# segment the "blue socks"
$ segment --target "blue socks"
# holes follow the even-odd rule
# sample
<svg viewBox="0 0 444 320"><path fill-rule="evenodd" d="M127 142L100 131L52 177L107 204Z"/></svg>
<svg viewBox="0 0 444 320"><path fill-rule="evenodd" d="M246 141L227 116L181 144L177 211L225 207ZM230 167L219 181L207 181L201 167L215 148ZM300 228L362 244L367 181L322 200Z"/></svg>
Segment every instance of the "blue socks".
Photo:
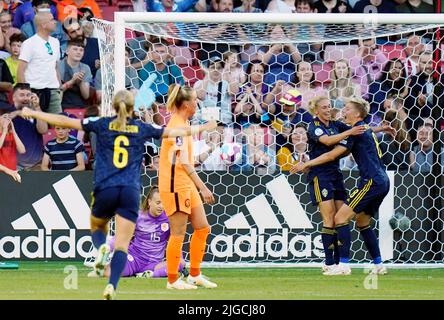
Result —
<svg viewBox="0 0 444 320"><path fill-rule="evenodd" d="M359 229L360 233L362 236L365 244L373 260L374 265L375 264L380 264L382 261L378 242L377 238L373 230L369 224L368 226L360 228Z"/></svg>
<svg viewBox="0 0 444 320"><path fill-rule="evenodd" d="M340 259L340 255L338 243L338 239L336 230L334 230L335 234L334 235L334 247L333 251L334 261L335 264L339 264Z"/></svg>
<svg viewBox="0 0 444 320"><path fill-rule="evenodd" d="M323 227L321 231L321 234L322 240L325 256L325 264L327 265L331 265L335 264L333 254L334 250L335 234L335 230L332 228L327 227Z"/></svg>
<svg viewBox="0 0 444 320"><path fill-rule="evenodd" d="M342 263L348 263L349 261L349 257L351 242L351 235L350 230L349 223L345 223L347 224L337 225L336 227L338 242L339 251L340 257L339 262Z"/></svg>
<svg viewBox="0 0 444 320"><path fill-rule="evenodd" d="M127 260L127 253L118 249L114 251L114 254L110 264L111 272L109 280L109 283L113 285L115 290L117 287L117 285L121 275L125 267Z"/></svg>
<svg viewBox="0 0 444 320"><path fill-rule="evenodd" d="M106 242L106 234L101 230L97 229L91 233L92 241L95 248L97 249L103 244Z"/></svg>

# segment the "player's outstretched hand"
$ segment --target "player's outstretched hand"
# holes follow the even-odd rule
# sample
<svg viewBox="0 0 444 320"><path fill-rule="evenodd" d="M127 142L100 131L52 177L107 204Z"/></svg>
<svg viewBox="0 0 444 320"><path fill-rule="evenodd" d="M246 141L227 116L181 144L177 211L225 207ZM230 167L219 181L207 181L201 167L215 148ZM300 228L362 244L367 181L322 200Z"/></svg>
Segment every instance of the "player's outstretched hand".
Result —
<svg viewBox="0 0 444 320"><path fill-rule="evenodd" d="M294 165L290 168L290 172L291 174L303 172L307 172L308 171L308 167L302 162L300 162L295 165Z"/></svg>
<svg viewBox="0 0 444 320"><path fill-rule="evenodd" d="M215 199L211 191L207 188L206 188L201 191L201 192L203 199L206 204L213 204L215 203Z"/></svg>
<svg viewBox="0 0 444 320"><path fill-rule="evenodd" d="M384 125L382 126L383 128L383 132L384 132L392 136L393 138L396 137L397 131L396 129L388 125Z"/></svg>
<svg viewBox="0 0 444 320"><path fill-rule="evenodd" d="M350 132L352 136L356 135L360 135L364 133L367 130L365 126L361 125L357 126L354 126L354 127L350 129Z"/></svg>
<svg viewBox="0 0 444 320"><path fill-rule="evenodd" d="M35 112L31 109L27 107L24 107L21 111L21 113L19 115L23 118L28 119L32 118L33 112Z"/></svg>

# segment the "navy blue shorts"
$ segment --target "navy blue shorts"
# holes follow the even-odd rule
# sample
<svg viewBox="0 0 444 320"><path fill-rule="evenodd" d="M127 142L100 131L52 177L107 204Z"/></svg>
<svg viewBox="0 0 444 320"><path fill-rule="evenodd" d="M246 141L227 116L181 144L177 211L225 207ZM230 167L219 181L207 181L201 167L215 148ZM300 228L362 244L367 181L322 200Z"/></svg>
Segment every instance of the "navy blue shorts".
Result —
<svg viewBox="0 0 444 320"><path fill-rule="evenodd" d="M92 203L92 215L97 218L111 218L116 214L117 214L135 223L138 217L138 214L140 202L140 192L137 188L125 186L120 187L112 187L103 189L98 191L94 191Z"/></svg>
<svg viewBox="0 0 444 320"><path fill-rule="evenodd" d="M357 188L351 193L349 199L348 197L345 203L352 208L355 213L359 213L364 212L369 215L374 216L376 215L378 211L381 204L388 193L390 188L390 183L388 179L380 180L376 180L370 179L368 180L361 180L359 183Z"/></svg>
<svg viewBox="0 0 444 320"><path fill-rule="evenodd" d="M328 177L321 177L315 176L309 184L309 190L311 198L312 204L316 206L323 201L327 201L332 199L345 201L347 194L345 188L342 173L334 174Z"/></svg>

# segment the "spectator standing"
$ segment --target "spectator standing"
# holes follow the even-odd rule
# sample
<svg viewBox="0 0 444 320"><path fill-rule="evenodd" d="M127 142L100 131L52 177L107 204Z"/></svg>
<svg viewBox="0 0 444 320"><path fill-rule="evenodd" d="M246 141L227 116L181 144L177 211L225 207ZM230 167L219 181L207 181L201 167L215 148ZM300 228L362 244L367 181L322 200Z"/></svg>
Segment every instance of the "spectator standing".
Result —
<svg viewBox="0 0 444 320"><path fill-rule="evenodd" d="M73 41L69 41L67 49L67 54L65 58L59 62L60 79L62 83L61 87L63 91L62 107L65 111L66 108L86 108L88 104L88 100L90 97L90 84L92 81L92 75L88 65L80 62L84 54L84 46L83 42Z"/></svg>
<svg viewBox="0 0 444 320"><path fill-rule="evenodd" d="M51 36L59 40L61 53L62 54L65 52L67 44L68 38L62 27L62 24L58 21L56 21L56 28L51 34ZM26 22L22 25L20 29L23 34L25 38L29 38L36 34L37 30L34 20L31 20ZM44 12L50 10L50 6L52 2L51 0L32 0L32 7L35 13L40 11Z"/></svg>
<svg viewBox="0 0 444 320"><path fill-rule="evenodd" d="M42 171L54 171L58 170L81 171L85 171L84 154L84 148L83 143L69 134L70 129L57 126L55 126L55 130L56 138L50 141L45 145L43 158L41 167Z"/></svg>
<svg viewBox="0 0 444 320"><path fill-rule="evenodd" d="M35 23L37 27L37 32L35 35L23 42L21 49L17 74L17 81L21 83L29 83L34 92L38 95L42 111L56 114L61 112L61 102L60 81L58 77L57 63L60 59L60 45L58 40L49 35L56 29L56 22L51 13L43 12L38 12L35 17Z"/></svg>

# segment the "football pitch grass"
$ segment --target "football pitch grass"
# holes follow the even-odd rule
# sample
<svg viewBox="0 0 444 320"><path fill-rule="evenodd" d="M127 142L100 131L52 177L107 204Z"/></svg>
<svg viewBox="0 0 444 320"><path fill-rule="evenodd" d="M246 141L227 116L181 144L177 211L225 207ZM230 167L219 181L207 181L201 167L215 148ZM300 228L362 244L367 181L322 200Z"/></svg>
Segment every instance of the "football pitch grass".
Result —
<svg viewBox="0 0 444 320"><path fill-rule="evenodd" d="M341 276L329 277L321 275L320 268L209 268L202 271L220 286L215 289L201 289L189 291L166 290L166 279L124 278L120 281L117 299L122 300L249 300L335 300L368 299L389 300L444 299L444 269L389 269L389 274L375 278L367 277L362 268L354 268L352 276ZM0 270L0 300L26 300L30 299L47 300L99 300L107 279L88 278L87 274L91 269L84 267L82 263L50 262L21 262L18 270ZM77 290L75 286L76 272L72 270L77 270Z"/></svg>

